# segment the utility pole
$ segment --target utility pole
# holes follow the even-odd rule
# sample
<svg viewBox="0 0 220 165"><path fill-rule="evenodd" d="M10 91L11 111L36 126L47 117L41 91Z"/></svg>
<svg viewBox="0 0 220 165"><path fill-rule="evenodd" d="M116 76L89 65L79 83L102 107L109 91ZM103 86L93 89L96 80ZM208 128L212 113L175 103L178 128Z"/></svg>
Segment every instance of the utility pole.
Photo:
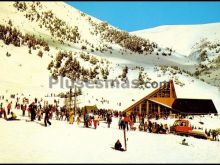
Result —
<svg viewBox="0 0 220 165"><path fill-rule="evenodd" d="M127 147L126 138L126 129L125 127L123 131L124 133L124 139L125 147L125 151L127 151Z"/></svg>
<svg viewBox="0 0 220 165"><path fill-rule="evenodd" d="M76 101L77 97L76 86L74 88L74 115L76 115Z"/></svg>
<svg viewBox="0 0 220 165"><path fill-rule="evenodd" d="M66 98L70 97L69 98L69 112L72 108L72 97L74 97L74 116L76 114L77 108L77 97L78 95L82 95L81 90L77 90L77 88L78 87L74 86L74 92L72 92L72 87L70 88L69 97L67 93L67 96Z"/></svg>
<svg viewBox="0 0 220 165"><path fill-rule="evenodd" d="M72 102L72 87L70 89L69 100L70 104L69 102L69 112L71 110Z"/></svg>

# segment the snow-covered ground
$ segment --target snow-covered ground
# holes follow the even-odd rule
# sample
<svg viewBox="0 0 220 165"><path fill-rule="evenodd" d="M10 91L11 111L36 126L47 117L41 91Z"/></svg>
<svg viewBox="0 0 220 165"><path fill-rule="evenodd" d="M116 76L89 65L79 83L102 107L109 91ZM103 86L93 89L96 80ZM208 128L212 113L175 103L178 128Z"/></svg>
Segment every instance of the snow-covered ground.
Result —
<svg viewBox="0 0 220 165"><path fill-rule="evenodd" d="M198 139L191 137L185 137L169 134L165 135L149 133L137 131L127 131L127 151L125 152L116 151L111 148L117 140L119 138L124 148L123 131L117 128L118 119L114 117L111 128L107 128L107 124L102 121L96 130L92 128L83 128L83 122L78 126L75 122L72 126L65 121L52 120L52 125L48 127L43 127L43 121L27 122L25 121L26 117L17 116L22 120L20 121L6 121L0 118L0 163L220 163L220 154L219 152L220 142ZM189 144L189 146L185 146L180 144L184 137ZM19 110L13 110L19 115Z"/></svg>

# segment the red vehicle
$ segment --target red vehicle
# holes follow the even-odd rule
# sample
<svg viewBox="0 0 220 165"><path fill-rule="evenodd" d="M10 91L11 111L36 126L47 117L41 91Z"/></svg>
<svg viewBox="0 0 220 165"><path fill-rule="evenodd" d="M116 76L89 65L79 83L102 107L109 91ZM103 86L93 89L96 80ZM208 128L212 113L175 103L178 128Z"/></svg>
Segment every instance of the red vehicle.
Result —
<svg viewBox="0 0 220 165"><path fill-rule="evenodd" d="M172 127L171 125L170 132L172 133L180 135L191 136L198 138L206 139L208 138L206 134L204 132L193 130L191 126L190 127L190 122L188 120L184 120L185 119L181 120L176 120L173 125Z"/></svg>

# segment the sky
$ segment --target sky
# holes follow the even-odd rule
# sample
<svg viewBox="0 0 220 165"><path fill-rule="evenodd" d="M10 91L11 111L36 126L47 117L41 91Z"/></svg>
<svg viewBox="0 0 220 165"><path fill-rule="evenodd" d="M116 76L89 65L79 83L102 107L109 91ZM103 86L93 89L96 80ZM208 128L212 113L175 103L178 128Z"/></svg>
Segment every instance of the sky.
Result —
<svg viewBox="0 0 220 165"><path fill-rule="evenodd" d="M102 1L104 2L96 1L95 2L89 1L69 1L65 3L67 3L78 9L83 12L97 18L123 30L130 31L128 32L151 28L162 25L175 25L198 24L213 23L220 22L220 2L216 1L217 2L201 2L173 2L169 1L165 2L140 1L136 2L128 1L117 1Z"/></svg>

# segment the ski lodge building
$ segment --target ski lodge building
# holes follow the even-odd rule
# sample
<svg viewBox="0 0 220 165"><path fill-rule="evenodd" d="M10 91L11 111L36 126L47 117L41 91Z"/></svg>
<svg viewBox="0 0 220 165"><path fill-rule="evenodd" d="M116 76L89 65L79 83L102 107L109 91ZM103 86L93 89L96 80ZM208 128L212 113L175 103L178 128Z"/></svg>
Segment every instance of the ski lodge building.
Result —
<svg viewBox="0 0 220 165"><path fill-rule="evenodd" d="M158 116L159 117L163 117L173 115L196 115L213 114L217 114L217 111L214 104L212 100L208 99L187 99L177 98L175 90L173 81L172 80L167 83L166 83L162 86L143 98L132 105L123 111L129 114L132 112L138 114L147 115L151 118L152 117L156 117L157 114Z"/></svg>

